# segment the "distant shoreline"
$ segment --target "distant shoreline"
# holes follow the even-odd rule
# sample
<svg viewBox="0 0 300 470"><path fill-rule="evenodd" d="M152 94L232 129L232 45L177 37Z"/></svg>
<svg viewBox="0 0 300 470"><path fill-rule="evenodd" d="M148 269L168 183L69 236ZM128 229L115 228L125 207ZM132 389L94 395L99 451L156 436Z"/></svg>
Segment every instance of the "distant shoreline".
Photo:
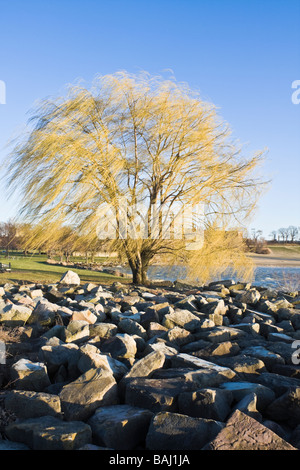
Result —
<svg viewBox="0 0 300 470"><path fill-rule="evenodd" d="M248 254L253 261L256 267L275 267L300 268L300 255L294 253L290 256L283 255L277 254L265 254L267 255L253 254Z"/></svg>

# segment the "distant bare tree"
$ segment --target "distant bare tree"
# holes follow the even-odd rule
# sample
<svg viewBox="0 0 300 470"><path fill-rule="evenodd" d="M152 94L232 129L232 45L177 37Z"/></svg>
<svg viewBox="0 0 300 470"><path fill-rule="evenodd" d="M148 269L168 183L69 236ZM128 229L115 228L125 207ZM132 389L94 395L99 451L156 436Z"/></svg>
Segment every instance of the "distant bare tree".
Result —
<svg viewBox="0 0 300 470"><path fill-rule="evenodd" d="M270 236L274 237L273 238L274 243L276 240L277 242L277 232L278 231L274 230L270 233Z"/></svg>
<svg viewBox="0 0 300 470"><path fill-rule="evenodd" d="M291 226L293 225L289 226L287 230L288 230L289 235L291 243L292 241L293 243L296 239L299 233L298 228L295 226Z"/></svg>
<svg viewBox="0 0 300 470"><path fill-rule="evenodd" d="M284 243L284 241L287 242L288 240L289 233L287 228L286 228L283 227L278 229L278 233L282 240Z"/></svg>

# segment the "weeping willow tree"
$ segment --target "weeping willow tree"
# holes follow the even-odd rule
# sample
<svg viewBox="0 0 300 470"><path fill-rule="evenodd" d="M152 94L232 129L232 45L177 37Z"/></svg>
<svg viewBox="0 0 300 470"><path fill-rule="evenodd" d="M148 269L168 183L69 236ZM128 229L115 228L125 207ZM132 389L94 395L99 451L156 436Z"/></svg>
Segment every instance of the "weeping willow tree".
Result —
<svg viewBox="0 0 300 470"><path fill-rule="evenodd" d="M171 264L186 263L189 276L205 281L229 265L239 272L244 272L249 263L241 240L233 229L241 227L254 210L264 185L257 171L264 156L264 151L245 157L242 148L233 141L229 126L218 115L214 106L204 101L185 84L152 76L146 73L134 75L124 72L98 77L90 90L78 85L69 87L65 96L42 102L33 114L27 134L14 144L6 174L8 187L11 192L20 191L22 196L20 217L41 227L40 236L43 240L64 223L71 225L87 242L97 236L111 242L112 247L125 257L132 271L134 284L146 283L148 266L155 260ZM200 212L193 211L194 207L202 208Z"/></svg>

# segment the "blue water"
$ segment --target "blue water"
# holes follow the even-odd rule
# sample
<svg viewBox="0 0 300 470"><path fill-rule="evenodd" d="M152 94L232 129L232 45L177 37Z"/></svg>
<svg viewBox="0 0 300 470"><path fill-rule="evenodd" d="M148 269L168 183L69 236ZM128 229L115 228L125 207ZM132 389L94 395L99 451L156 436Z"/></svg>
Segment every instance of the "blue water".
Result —
<svg viewBox="0 0 300 470"><path fill-rule="evenodd" d="M251 282L253 285L270 288L294 291L300 290L300 267L286 267L282 268L276 267L257 267L254 273L254 277ZM167 280L174 281L179 279L184 280L186 276L186 271L184 267L178 266L169 267L157 266L150 266L147 273L149 280ZM233 276L226 274L221 278L226 279L233 278L236 282L241 281L241 279L237 279ZM125 269L126 273L130 273L130 270Z"/></svg>
<svg viewBox="0 0 300 470"><path fill-rule="evenodd" d="M263 286L279 289L281 288L293 291L300 290L300 268L294 267L293 268L289 267L282 268L276 267L257 267L255 273L255 278L253 282L258 285Z"/></svg>

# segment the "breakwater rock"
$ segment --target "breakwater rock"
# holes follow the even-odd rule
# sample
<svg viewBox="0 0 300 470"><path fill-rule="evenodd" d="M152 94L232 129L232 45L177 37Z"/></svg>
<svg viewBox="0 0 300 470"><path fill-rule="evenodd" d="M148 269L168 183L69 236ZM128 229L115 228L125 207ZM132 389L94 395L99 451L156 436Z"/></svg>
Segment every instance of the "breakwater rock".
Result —
<svg viewBox="0 0 300 470"><path fill-rule="evenodd" d="M52 284L4 285L0 288L0 342L2 355L0 369L0 449L61 450L77 449L150 450L285 450L300 449L300 297L299 292L289 293L224 280L199 288L190 286L149 287L115 284L106 287L88 283L77 285Z"/></svg>

